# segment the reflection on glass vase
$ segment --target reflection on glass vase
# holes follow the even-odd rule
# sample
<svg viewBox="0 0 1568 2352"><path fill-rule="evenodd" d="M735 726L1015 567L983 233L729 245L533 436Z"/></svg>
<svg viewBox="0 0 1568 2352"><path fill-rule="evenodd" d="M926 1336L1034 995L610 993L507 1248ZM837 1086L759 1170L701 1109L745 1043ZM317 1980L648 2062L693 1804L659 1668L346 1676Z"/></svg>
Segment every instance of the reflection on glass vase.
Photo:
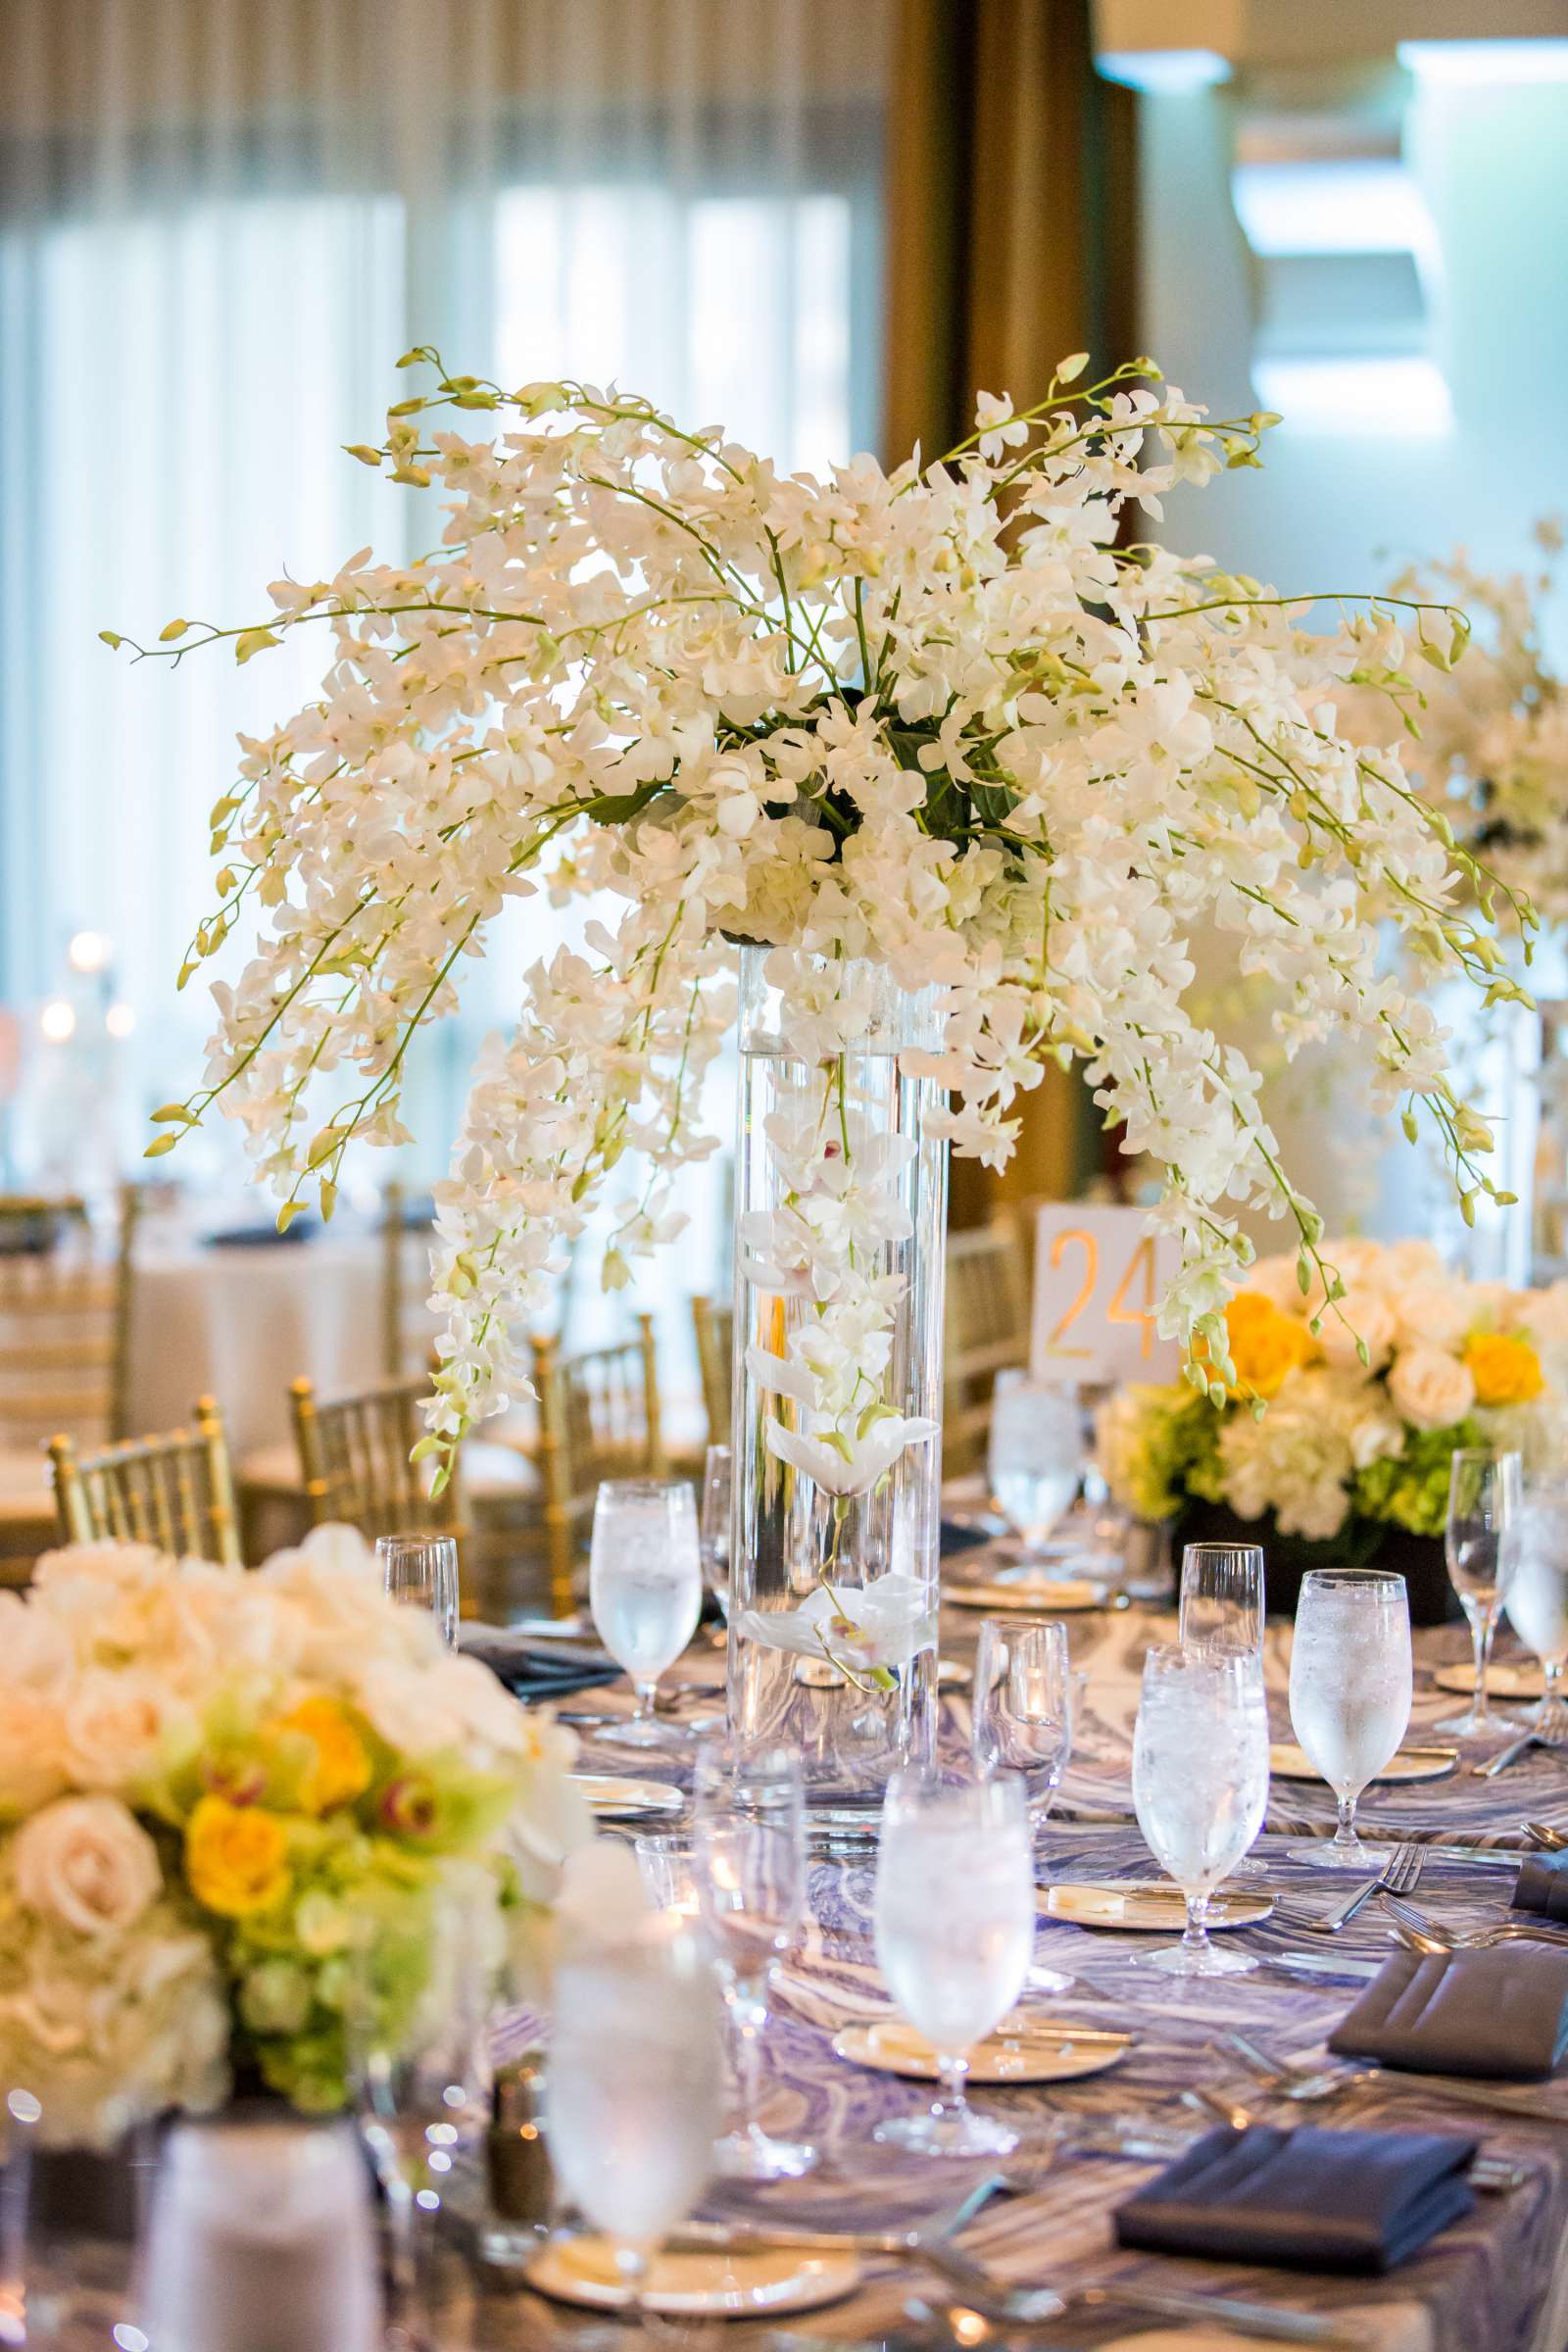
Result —
<svg viewBox="0 0 1568 2352"><path fill-rule="evenodd" d="M741 981L729 1710L738 1740L792 1747L812 1789L878 1789L900 1764L929 1755L935 1722L943 1292L948 1152L931 1115L946 1099L936 1080L901 1069L900 1053L941 1050L939 992L906 993L879 966L857 961L808 968L804 957L746 949ZM801 1019L803 973L820 1017Z"/></svg>

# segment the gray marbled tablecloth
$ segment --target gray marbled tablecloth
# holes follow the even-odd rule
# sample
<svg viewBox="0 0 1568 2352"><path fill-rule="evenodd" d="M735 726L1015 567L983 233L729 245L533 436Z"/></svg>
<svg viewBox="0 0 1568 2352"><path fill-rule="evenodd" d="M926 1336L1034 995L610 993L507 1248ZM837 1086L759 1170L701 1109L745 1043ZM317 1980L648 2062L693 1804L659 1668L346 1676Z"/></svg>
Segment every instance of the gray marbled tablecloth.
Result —
<svg viewBox="0 0 1568 2352"><path fill-rule="evenodd" d="M1568 2080L1511 2090L1518 2117L1467 2109L1433 2085L1392 2080L1308 2110L1272 2104L1214 2040L1235 2028L1284 2055L1321 2055L1324 2036L1355 1996L1353 1987L1308 1983L1265 1965L1254 1976L1183 1984L1142 1966L1156 1939L1088 1931L1041 1919L1036 1961L1075 1977L1071 1994L1025 1993L1037 2014L1131 2031L1137 2044L1116 2070L1077 2083L972 2093L1018 2124L1023 2144L1006 2168L1019 2192L990 2206L963 2242L1002 2274L1032 2284L1111 2281L1230 2292L1291 2308L1353 2313L1383 2352L1556 2352L1568 2342ZM1383 2282L1118 2253L1112 2244L1111 2211L1155 2167L1075 2154L1056 2144L1065 2120L1119 2115L1200 2129L1179 2094L1200 2081L1271 2119L1462 2130L1529 2167L1527 2182L1507 2196L1482 2198L1473 2215ZM777 1989L768 2040L768 2128L814 2139L826 2161L813 2177L764 2190L725 2188L707 2209L876 2227L937 2209L961 2192L974 2170L892 2155L870 2139L881 2117L929 2102L926 2087L855 2067L835 2055L831 2038L845 2024L888 2014L871 1943L872 1868L832 1863L812 1869L810 1933ZM1049 1880L1151 1877L1153 1864L1131 1817L1130 1737L1144 1650L1175 1634L1171 1616L1134 1606L1068 1617L1073 1661L1090 1675L1082 1752L1066 1775L1046 1844ZM1568 1765L1551 1756L1522 1763L1491 1785L1468 1770L1489 1751L1475 1747L1447 1780L1370 1790L1363 1812L1367 1831L1431 1841L1517 1843L1525 1816L1568 1821ZM1267 1868L1259 1886L1322 1906L1348 1882L1288 1861L1286 1843L1333 1826L1328 1789L1277 1781L1257 1855ZM1512 1887L1505 1871L1429 1857L1415 1897L1436 1919L1456 1926L1497 1916ZM1039 2347L1235 2344L1215 2330L1098 2312L1027 2331ZM852 2301L793 2324L819 2338L883 2341L918 2278L883 2265ZM1387 1920L1372 1908L1328 1944L1275 1919L1227 1937L1260 1956L1304 1946L1372 1957L1387 1950ZM1465 1655L1463 1628L1420 1635L1412 1740L1464 1702L1432 1687L1433 1667ZM1288 1739L1289 1626L1269 1628L1266 1665L1275 1738ZM966 1660L981 1618L953 1607L944 1615L943 1654ZM609 1740L587 1754L594 1769L671 1773ZM968 1704L962 1690L944 1695L944 1742L967 1739ZM689 1686L718 1687L719 1661L698 1646L680 1672ZM568 2344L577 2324L572 2314L537 2306L542 2323ZM736 2352L767 2340L768 2329L730 2326L723 2338ZM943 1574L994 1574L995 1560L980 1552ZM613 1690L585 1695L584 1710L618 1707ZM536 2339L498 2334L497 2348Z"/></svg>

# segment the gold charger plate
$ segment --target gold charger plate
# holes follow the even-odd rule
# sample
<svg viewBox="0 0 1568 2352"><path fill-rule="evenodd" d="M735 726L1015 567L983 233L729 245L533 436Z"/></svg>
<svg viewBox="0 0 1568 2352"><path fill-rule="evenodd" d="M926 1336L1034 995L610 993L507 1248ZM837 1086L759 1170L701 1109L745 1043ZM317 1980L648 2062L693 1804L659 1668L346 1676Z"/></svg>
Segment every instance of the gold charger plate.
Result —
<svg viewBox="0 0 1568 2352"><path fill-rule="evenodd" d="M1058 1883L1044 1890L1040 1908L1053 1920L1086 1927L1130 1932L1170 1932L1186 1928L1186 1907L1180 1889L1167 1881L1129 1881L1105 1883ZM1207 1923L1211 1929L1224 1930L1255 1925L1269 1918L1274 1908L1273 1897L1222 1889L1211 1895Z"/></svg>
<svg viewBox="0 0 1568 2352"><path fill-rule="evenodd" d="M580 1790L596 1815L627 1815L679 1810L682 1803L681 1791L664 1784L647 1780L596 1774L575 1774L570 1776L572 1785Z"/></svg>
<svg viewBox="0 0 1568 2352"><path fill-rule="evenodd" d="M1031 2084L1079 2079L1103 2072L1118 2064L1133 2043L1132 2035L1033 2019L1019 2023L1015 2035L1008 2033L1006 2023L971 2052L968 2079L973 2084ZM913 2080L937 2081L937 2056L927 2040L900 2019L891 2022L847 2027L833 2037L834 2052L853 2064Z"/></svg>
<svg viewBox="0 0 1568 2352"><path fill-rule="evenodd" d="M1489 1665L1486 1676L1487 1696L1509 1700L1534 1700L1544 1696L1544 1677L1537 1663L1497 1661ZM1466 1661L1438 1668L1433 1678L1437 1689L1467 1696L1474 1694L1474 1663Z"/></svg>
<svg viewBox="0 0 1568 2352"><path fill-rule="evenodd" d="M1085 1579L1049 1581L1045 1580L944 1586L942 1598L956 1605L993 1611L1050 1615L1089 1610L1108 1605L1104 1589Z"/></svg>
<svg viewBox="0 0 1568 2352"><path fill-rule="evenodd" d="M752 2318L812 2311L852 2294L860 2282L863 2268L854 2254L761 2247L661 2252L652 2263L641 2300L650 2312L672 2317ZM551 2241L526 2269L527 2283L551 2299L594 2309L614 2310L627 2301L627 2287L617 2269L612 2242L595 2233Z"/></svg>
<svg viewBox="0 0 1568 2352"><path fill-rule="evenodd" d="M1414 1744L1398 1749L1384 1769L1373 1777L1373 1784L1430 1782L1449 1777L1457 1770L1458 1750L1450 1745ZM1323 1777L1298 1744L1285 1742L1270 1746L1270 1772L1273 1777L1288 1781L1316 1782L1326 1787Z"/></svg>

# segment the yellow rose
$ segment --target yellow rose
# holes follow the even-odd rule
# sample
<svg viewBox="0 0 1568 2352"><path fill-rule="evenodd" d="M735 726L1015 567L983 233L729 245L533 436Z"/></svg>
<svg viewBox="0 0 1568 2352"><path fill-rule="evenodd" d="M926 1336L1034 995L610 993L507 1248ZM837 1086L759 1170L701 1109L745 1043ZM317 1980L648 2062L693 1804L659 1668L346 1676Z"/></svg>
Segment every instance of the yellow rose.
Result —
<svg viewBox="0 0 1568 2352"><path fill-rule="evenodd" d="M1539 1355L1529 1341L1520 1337L1476 1330L1466 1342L1463 1359L1474 1380L1477 1402L1484 1406L1504 1406L1529 1402L1541 1395L1544 1382Z"/></svg>
<svg viewBox="0 0 1568 2352"><path fill-rule="evenodd" d="M1242 1291L1232 1298L1226 1310L1228 1342L1236 1376L1232 1396L1273 1398L1291 1372L1315 1360L1320 1350L1306 1324L1281 1311L1270 1299L1257 1292Z"/></svg>
<svg viewBox="0 0 1568 2352"><path fill-rule="evenodd" d="M274 1907L288 1890L287 1835L280 1821L255 1806L237 1806L213 1793L200 1798L186 1826L184 1851L186 1875L193 1894L204 1907L224 1917L240 1918Z"/></svg>
<svg viewBox="0 0 1568 2352"><path fill-rule="evenodd" d="M305 1735L314 1744L317 1759L301 1779L300 1801L309 1812L319 1813L353 1801L367 1789L371 1778L370 1760L363 1741L339 1705L327 1696L306 1699L278 1723L278 1730Z"/></svg>

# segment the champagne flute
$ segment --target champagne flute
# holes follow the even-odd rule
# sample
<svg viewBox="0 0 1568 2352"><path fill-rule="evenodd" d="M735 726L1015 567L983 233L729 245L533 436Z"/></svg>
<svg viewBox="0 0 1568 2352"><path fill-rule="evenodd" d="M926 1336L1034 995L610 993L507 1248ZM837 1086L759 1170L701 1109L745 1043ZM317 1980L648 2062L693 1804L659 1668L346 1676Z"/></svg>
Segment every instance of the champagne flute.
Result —
<svg viewBox="0 0 1568 2352"><path fill-rule="evenodd" d="M1205 1923L1212 1891L1235 1869L1259 1832L1266 1808L1269 1781L1268 1723L1262 1683L1250 1653L1171 1645L1153 1648L1146 1656L1134 1743L1132 1786L1138 1823L1154 1858L1183 1890L1188 1920L1181 1943L1156 1951L1143 1964L1178 1976L1211 1977L1250 1972L1259 1964L1249 1954L1212 1945Z"/></svg>
<svg viewBox="0 0 1568 2352"><path fill-rule="evenodd" d="M1188 1544L1183 1552L1180 1586L1178 1642L1189 1649L1209 1644L1261 1655L1264 1627L1264 1555L1261 1545L1215 1544Z"/></svg>
<svg viewBox="0 0 1568 2352"><path fill-rule="evenodd" d="M1529 1719L1543 1737L1555 1740L1568 1732L1568 1714L1563 1695L1564 1667L1568 1664L1568 1485L1529 1486L1520 1517L1517 1551L1503 1605L1514 1631L1543 1665L1545 1687L1543 1698Z"/></svg>
<svg viewBox="0 0 1568 2352"><path fill-rule="evenodd" d="M590 1601L594 1623L607 1651L631 1677L636 1692L636 1713L616 1734L617 1743L663 1746L676 1737L655 1720L658 1681L690 1642L701 1613L702 1580L695 1498L690 1483L668 1480L635 1479L603 1482L597 1492L590 1555Z"/></svg>
<svg viewBox="0 0 1568 2352"><path fill-rule="evenodd" d="M1290 1714L1298 1745L1337 1794L1338 1824L1334 1839L1290 1849L1290 1857L1316 1867L1377 1871L1381 1858L1355 1836L1355 1809L1362 1790L1396 1751L1408 1724L1412 1692L1412 1666L1407 1593L1402 1576L1372 1570L1309 1571L1302 1580L1296 1617L1290 1675Z"/></svg>
<svg viewBox="0 0 1568 2352"><path fill-rule="evenodd" d="M705 1586L718 1603L721 1619L715 1630L715 1645L722 1646L726 1639L730 1596L730 1530L732 1488L732 1453L729 1445L710 1445L706 1453L700 1523L700 1544Z"/></svg>
<svg viewBox="0 0 1568 2352"><path fill-rule="evenodd" d="M721 2110L722 2065L718 1994L706 1943L676 1912L645 1915L611 1940L581 1936L564 1953L555 1978L545 2108L551 2161L558 2182L591 2227L611 2238L625 2295L620 2317L636 2324L651 2264L662 2240L687 2215L709 2178Z"/></svg>
<svg viewBox="0 0 1568 2352"><path fill-rule="evenodd" d="M1497 1452L1486 1447L1458 1447L1450 1456L1448 1499L1445 1544L1449 1578L1471 1626L1475 1674L1471 1706L1458 1716L1445 1719L1436 1728L1463 1738L1507 1734L1514 1727L1487 1704L1486 1678L1497 1620L1505 1600L1516 1552L1521 1500L1521 1467L1518 1452Z"/></svg>
<svg viewBox="0 0 1568 2352"><path fill-rule="evenodd" d="M1051 1533L1070 1507L1079 1490L1083 1465L1083 1433L1076 1390L1035 1381L1018 1371L999 1373L993 1399L988 1457L989 1484L997 1506L1020 1541L1025 1559L1056 1555L1071 1546L1050 1543Z"/></svg>
<svg viewBox="0 0 1568 2352"><path fill-rule="evenodd" d="M897 2007L936 2052L943 2092L927 2114L889 2119L872 2135L882 2143L939 2156L1002 2155L1017 2145L1017 2133L995 2117L977 2115L967 2105L964 2088L971 2049L993 2032L1017 2001L1028 1976L1036 1924L1033 1855L1022 1787L1011 1777L956 1785L908 1769L893 1776L884 1803L874 1903L875 1943L879 1964Z"/></svg>
<svg viewBox="0 0 1568 2352"><path fill-rule="evenodd" d="M375 1549L386 1592L395 1601L431 1610L443 1641L448 1648L456 1646L459 1617L458 1546L454 1537L425 1534L395 1534L378 1538Z"/></svg>
<svg viewBox="0 0 1568 2352"><path fill-rule="evenodd" d="M460 2148L478 2139L490 2120L488 2031L496 1971L494 1894L487 1882L455 1877L432 1887L424 1906L362 1912L346 1954L343 2018L348 2078L364 2141L385 2194L390 2240L393 2316L388 2344L420 2352L432 2336L426 2291L427 2248L435 2214Z"/></svg>
<svg viewBox="0 0 1568 2352"><path fill-rule="evenodd" d="M978 1776L988 1779L1004 1772L1016 1776L1023 1786L1038 1877L1042 1834L1071 1750L1075 1693L1065 1626L1061 1622L1023 1618L986 1618L980 1627L973 1685L970 1747ZM1037 1990L1060 1993L1070 1989L1076 1981L1063 1972L1036 1967L1028 1980Z"/></svg>
<svg viewBox="0 0 1568 2352"><path fill-rule="evenodd" d="M799 1754L781 1747L742 1757L710 1743L700 1756L696 1775L694 1858L701 1914L716 1953L730 2025L740 2101L740 2120L714 2150L717 2170L726 2177L762 2180L798 2177L815 2167L817 2151L808 2142L783 2140L766 2133L758 2119L762 2038L768 2020L768 1996L779 1962L798 1940L807 1912L803 1775Z"/></svg>

